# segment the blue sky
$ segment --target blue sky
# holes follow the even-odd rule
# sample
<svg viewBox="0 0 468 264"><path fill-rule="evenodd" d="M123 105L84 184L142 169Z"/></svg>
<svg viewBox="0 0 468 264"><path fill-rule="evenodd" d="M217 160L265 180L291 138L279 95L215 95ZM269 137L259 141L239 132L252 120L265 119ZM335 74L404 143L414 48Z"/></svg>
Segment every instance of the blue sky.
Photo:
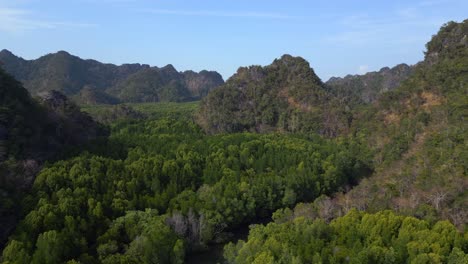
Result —
<svg viewBox="0 0 468 264"><path fill-rule="evenodd" d="M158 66L172 64L179 70L217 70L226 78L232 75L239 66L270 64L274 59L285 53L306 58L318 75L325 81L332 76L341 76L377 70L385 66L393 66L401 62L413 64L423 59L424 45L443 23L451 20L460 21L467 18L468 1L451 0L379 1L231 0L15 0L0 0L0 49L5 48L26 59L33 59L48 53L65 50L78 56L116 64L137 62Z"/></svg>

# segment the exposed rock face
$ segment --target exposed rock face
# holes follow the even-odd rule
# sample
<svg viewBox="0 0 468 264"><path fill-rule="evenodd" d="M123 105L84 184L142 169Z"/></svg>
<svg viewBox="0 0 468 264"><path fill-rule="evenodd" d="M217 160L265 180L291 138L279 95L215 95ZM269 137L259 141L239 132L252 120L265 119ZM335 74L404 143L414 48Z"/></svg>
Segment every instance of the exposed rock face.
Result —
<svg viewBox="0 0 468 264"><path fill-rule="evenodd" d="M348 75L343 78L331 77L326 83L332 93L345 102L352 104L365 103L370 103L375 101L381 93L392 90L396 88L411 75L414 67L404 64L400 64L392 68L385 67L377 72L372 72L362 75Z"/></svg>
<svg viewBox="0 0 468 264"><path fill-rule="evenodd" d="M119 66L101 63L94 60L83 60L64 51L60 51L54 54L49 54L35 60L25 60L6 50L2 50L0 54L0 62L5 70L23 83L26 88L34 95L47 91L56 90L61 92L68 96L72 96L75 101L81 103L97 104L101 103L112 104L123 102L185 101L199 99L211 90L224 83L223 79L218 73L205 71L197 73L191 71L185 72L179 72L171 65L160 68L142 64L126 64Z"/></svg>

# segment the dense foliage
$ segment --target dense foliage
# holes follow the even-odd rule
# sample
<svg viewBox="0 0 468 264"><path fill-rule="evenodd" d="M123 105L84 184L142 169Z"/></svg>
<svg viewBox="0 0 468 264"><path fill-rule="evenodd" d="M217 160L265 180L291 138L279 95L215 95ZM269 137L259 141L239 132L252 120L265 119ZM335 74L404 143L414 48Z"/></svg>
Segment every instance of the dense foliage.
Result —
<svg viewBox="0 0 468 264"><path fill-rule="evenodd" d="M365 137L372 148L376 173L368 180L364 180L355 188L344 196L336 196L333 202L334 211L338 213L350 207L354 207L372 212L389 209L433 221L437 219L448 219L460 228L464 228L468 220L468 198L467 194L468 184L468 149L466 143L468 136L468 128L466 120L468 115L468 96L467 92L468 82L468 19L461 23L449 22L440 31L427 45L426 59L413 68L413 73L399 88L383 94L373 105L366 108L360 108L354 119L352 130L355 134Z"/></svg>
<svg viewBox="0 0 468 264"><path fill-rule="evenodd" d="M265 226L257 225L252 228L247 241L241 241L236 244L227 245L224 253L228 263L295 263L353 263L360 264L367 263L371 264L384 263L447 263L451 264L468 263L468 254L464 253L468 250L468 237L458 232L456 228L447 221L441 221L434 224L411 217L398 216L390 211L384 211L374 214L365 213L352 210L347 215L337 218L328 224L321 219L315 220L300 218L284 222L287 212L278 213L276 221Z"/></svg>
<svg viewBox="0 0 468 264"><path fill-rule="evenodd" d="M93 145L88 152L77 157L50 164L37 176L31 195L24 199L25 216L3 254L3 260L7 263L54 263L70 261L113 263L178 263L184 260L184 252L205 248L208 242L225 240L228 230L241 224L269 216L274 210L293 205L299 201L310 201L322 194L330 194L356 183L359 178L369 173L371 167L366 150L358 140L331 141L312 136L272 134L266 135L245 133L239 134L207 136L192 121L181 119L159 118L114 123L111 136L107 142Z"/></svg>
<svg viewBox="0 0 468 264"><path fill-rule="evenodd" d="M380 72L335 81L341 83L320 89L321 85L313 86L313 74L307 63L298 58L285 57L264 68L259 67L243 68L226 83L203 100L198 121L206 131L213 133L246 130L265 132L278 129L279 120L286 120L287 127L280 125L279 130L293 131L297 128L303 131L315 131L330 136L338 134L366 138L371 149L376 170L374 176L363 181L346 195L334 194L331 201L333 216L337 216L353 207L372 212L389 209L433 221L437 219L450 219L457 227L462 228L467 224L468 210L467 188L468 154L465 140L468 136L467 118L468 52L468 20L460 23L450 22L443 26L427 45L425 60L411 68L401 65L393 69L385 69ZM313 97L301 96L303 104L295 104L297 99L280 97L286 93L277 92L304 86L308 92L321 91L325 96L320 101L329 103L319 107L315 112L304 106L315 104ZM288 109L295 105L300 115L294 117ZM265 122L267 115L275 117L271 123ZM386 86L394 90L379 94ZM276 113L280 113L287 119L279 119ZM380 87L376 91L370 92L371 87ZM340 104L346 105L344 112ZM374 101L369 105L365 101ZM399 82L400 87L394 87Z"/></svg>
<svg viewBox="0 0 468 264"><path fill-rule="evenodd" d="M253 226L247 241L227 246L224 255L229 263L467 263L468 232L458 232L466 227L468 212L467 188L468 154L465 140L467 136L468 20L461 23L448 22L428 44L425 60L411 69L412 73L398 88L382 94L370 105L364 95L348 93L354 84L363 91L369 88L355 82L334 91L322 83L305 60L286 55L265 67L255 66L240 69L226 84L210 93L202 102L116 105L88 107L83 109L111 128L111 136L83 144L100 135L101 128L60 93L51 92L38 103L12 77L0 72L0 178L0 221L15 208L21 208L22 219L1 255L1 263L183 263L189 254L207 249L211 243L226 243L235 229L273 216L274 223ZM129 101L182 100L189 96L181 81L168 77L180 74L170 66L160 69L128 64L126 69L135 72L108 91ZM50 157L38 151L46 149L60 150L63 145L75 145L53 162L48 162L35 179L32 188L24 198L14 187L18 178L33 180L38 163L30 162L34 155ZM19 70L25 62L18 60L9 68ZM398 80L406 74L404 67L397 70ZM374 81L380 85L389 84L378 76ZM94 93L107 100L106 94Z"/></svg>
<svg viewBox="0 0 468 264"><path fill-rule="evenodd" d="M59 93L54 92L39 100L34 100L18 81L0 69L0 224L2 228L0 232L0 247L5 241L6 237L14 226L15 218L19 213L18 205L24 191L28 190L33 181L41 163L47 159L52 158L65 147L79 145L97 137L106 134L104 129L93 121L89 116L80 112L78 108Z"/></svg>
<svg viewBox="0 0 468 264"><path fill-rule="evenodd" d="M171 65L161 68L138 64L126 64L119 66L101 63L94 60L84 60L63 51L46 55L35 60L25 60L4 49L0 53L0 61L6 71L22 82L31 93L35 95L48 91L57 90L74 99L79 104L114 104L120 102L151 102L168 101L175 102L191 100L198 100L203 97L211 90L224 83L221 75L216 72L204 71L197 73L192 71L178 72Z"/></svg>

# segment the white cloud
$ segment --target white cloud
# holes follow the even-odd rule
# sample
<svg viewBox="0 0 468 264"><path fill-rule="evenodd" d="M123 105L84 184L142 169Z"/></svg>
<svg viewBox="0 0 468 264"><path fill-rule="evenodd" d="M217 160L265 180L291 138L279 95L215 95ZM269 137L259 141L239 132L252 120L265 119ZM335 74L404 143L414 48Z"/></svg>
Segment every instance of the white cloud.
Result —
<svg viewBox="0 0 468 264"><path fill-rule="evenodd" d="M97 24L84 23L80 23L64 21L47 21L36 19L32 17L33 13L27 10L14 8L4 8L0 7L0 31L10 33L17 33L26 31L30 30L43 29L68 28L72 28L93 27Z"/></svg>
<svg viewBox="0 0 468 264"><path fill-rule="evenodd" d="M283 14L275 13L250 12L228 12L218 11L200 10L194 11L182 10L160 9L138 9L138 11L147 13L164 15L187 16L192 16L215 17L233 17L256 18L281 19L287 19L298 18L293 16Z"/></svg>
<svg viewBox="0 0 468 264"><path fill-rule="evenodd" d="M358 73L360 74L364 74L368 72L369 70L369 66L367 65L360 65L358 68Z"/></svg>

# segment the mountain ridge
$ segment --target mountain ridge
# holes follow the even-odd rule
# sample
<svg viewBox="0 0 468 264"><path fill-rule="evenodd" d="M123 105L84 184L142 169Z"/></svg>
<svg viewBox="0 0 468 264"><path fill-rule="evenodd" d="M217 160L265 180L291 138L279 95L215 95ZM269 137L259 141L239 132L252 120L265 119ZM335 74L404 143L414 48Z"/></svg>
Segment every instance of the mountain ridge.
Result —
<svg viewBox="0 0 468 264"><path fill-rule="evenodd" d="M0 52L0 61L3 68L17 79L34 95L44 91L57 90L79 102L85 102L97 104L104 103L129 102L184 101L199 100L211 90L224 83L222 76L218 72L203 70L199 72L189 71L177 71L173 65L169 64L161 68L140 63L115 65L110 63L104 63L91 59L83 59L64 51L59 51L55 53L50 53L33 60L26 60L5 49ZM95 91L94 93L80 93L85 88ZM153 77L160 81L147 84ZM128 96L128 94L135 94L138 96Z"/></svg>

